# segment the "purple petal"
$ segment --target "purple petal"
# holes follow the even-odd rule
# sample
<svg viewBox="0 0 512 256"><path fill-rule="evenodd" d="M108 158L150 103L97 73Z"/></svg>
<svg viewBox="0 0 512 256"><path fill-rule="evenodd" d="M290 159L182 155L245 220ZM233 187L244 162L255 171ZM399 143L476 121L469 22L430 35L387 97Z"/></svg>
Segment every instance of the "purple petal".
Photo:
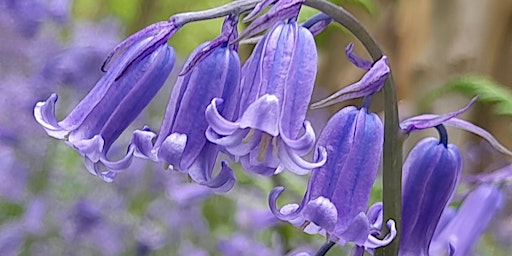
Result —
<svg viewBox="0 0 512 256"><path fill-rule="evenodd" d="M329 233L333 231L335 226L337 222L337 217L338 213L334 204L327 198L323 197L319 197L312 200L307 203L302 213L305 218L306 219L325 229Z"/></svg>
<svg viewBox="0 0 512 256"><path fill-rule="evenodd" d="M379 91L383 86L386 79L390 72L389 67L387 63L387 57L383 56L382 58L378 60L364 76L357 82L353 84L347 86L323 100L311 104L311 108L317 108L329 106L336 103L348 100L366 96L371 95Z"/></svg>
<svg viewBox="0 0 512 256"><path fill-rule="evenodd" d="M188 138L186 134L173 133L166 137L166 138L162 144L157 148L157 155L159 159L161 159L172 166L172 168L179 168L181 159L187 143ZM185 171L180 169L179 169L181 171Z"/></svg>
<svg viewBox="0 0 512 256"><path fill-rule="evenodd" d="M257 129L265 132L273 136L277 136L279 133L279 123L275 121L278 120L280 116L280 106L278 98L274 95L269 94L265 94L248 107L241 118L239 122L240 124L240 128L248 128Z"/></svg>
<svg viewBox="0 0 512 256"><path fill-rule="evenodd" d="M296 153L300 155L303 155L309 153L314 146L315 140L316 138L315 133L311 124L309 121L305 121L303 125L305 129L305 130L304 134L300 137L296 139L291 139L287 137L285 133L281 132L280 133L280 137L287 147L291 149Z"/></svg>
<svg viewBox="0 0 512 256"><path fill-rule="evenodd" d="M74 141L72 146L74 146L77 150L79 152L86 157L90 159L94 162L99 162L100 158L103 153L104 143L102 136L98 135L97 135L93 137L94 138L75 141Z"/></svg>
<svg viewBox="0 0 512 256"><path fill-rule="evenodd" d="M387 225L387 226L390 231L390 232L385 238L381 240L378 238L370 234L368 237L367 241L364 243L364 247L367 248L376 248L386 246L391 243L396 236L397 235L397 231L396 229L394 220L388 220Z"/></svg>
<svg viewBox="0 0 512 256"><path fill-rule="evenodd" d="M57 94L52 94L46 101L37 103L34 109L34 115L37 122L44 128L48 135L58 139L65 139L70 131L65 129L60 126L56 120L55 111L55 104L58 98Z"/></svg>
<svg viewBox="0 0 512 256"><path fill-rule="evenodd" d="M306 21L302 24L303 27L308 29L315 36L323 31L333 20L331 17L323 13L320 13L315 15Z"/></svg>
<svg viewBox="0 0 512 256"><path fill-rule="evenodd" d="M478 99L478 97L474 97L465 107L459 110L449 113L441 115L429 115L427 114L414 117L405 120L400 123L400 127L405 133L409 133L416 130L420 130L434 127L438 125L442 124L451 119L456 117L461 114L467 111Z"/></svg>
<svg viewBox="0 0 512 256"><path fill-rule="evenodd" d="M187 170L190 177L197 183L201 185L204 185L210 188L216 193L223 193L228 191L234 186L236 179L233 170L224 162L222 162L222 168L220 172L216 177L212 177L212 174L218 152L218 148L217 145L211 143L207 143L199 155L192 164Z"/></svg>
<svg viewBox="0 0 512 256"><path fill-rule="evenodd" d="M211 129L216 133L220 135L230 135L234 133L240 127L240 123L227 120L219 113L217 106L223 103L223 100L219 98L214 98L208 106L205 111L205 116L208 123Z"/></svg>
<svg viewBox="0 0 512 256"><path fill-rule="evenodd" d="M279 186L272 189L269 195L269 204L271 212L279 219L288 221L293 220L299 218L306 204L304 198L301 204L295 210L283 213L277 208L277 199L284 190L284 187ZM307 198L307 196L304 197Z"/></svg>
<svg viewBox="0 0 512 256"><path fill-rule="evenodd" d="M353 242L358 245L364 245L369 236L369 228L370 230L368 219L364 213L360 212L350 221L350 225L348 227L344 227L344 225L337 225L332 235L335 237L340 239L340 243L343 244L346 242Z"/></svg>
<svg viewBox="0 0 512 256"><path fill-rule="evenodd" d="M282 108L280 126L282 133L289 138L296 138L301 131L301 126L303 125L312 95L317 72L317 64L318 56L316 50L316 45L312 34L305 28L293 24L294 25L287 25L291 28L289 33L293 31L294 35L293 45L294 51L282 55L283 64L278 67L284 69L281 71L277 70L276 77L279 77L282 72L289 75L278 78L283 80L281 81L277 79L271 83L284 83L284 94L282 100ZM285 56L290 53L290 56Z"/></svg>
<svg viewBox="0 0 512 256"><path fill-rule="evenodd" d="M346 55L350 62L354 64L357 67L364 70L369 70L372 68L373 62L372 62L361 57L354 53L353 48L354 48L354 44L352 43L353 42L349 43L345 49L345 51Z"/></svg>
<svg viewBox="0 0 512 256"><path fill-rule="evenodd" d="M497 141L497 140L492 134L488 132L484 129L469 122L459 119L455 118L450 119L444 122L445 125L462 129L480 136L489 142L491 145L493 147L498 151L502 153L507 155L512 156L512 151L511 151Z"/></svg>
<svg viewBox="0 0 512 256"><path fill-rule="evenodd" d="M137 157L150 159L153 161L158 161L155 150L153 148L153 142L157 135L148 128L150 127L146 127L142 130L136 130L133 134L131 144L135 147L135 151L134 155Z"/></svg>
<svg viewBox="0 0 512 256"><path fill-rule="evenodd" d="M317 150L318 159L312 163L304 160L299 156L291 149L290 149L281 143L279 145L279 152L278 156L283 166L288 170L298 175L305 175L311 172L311 170L322 166L326 163L327 159L327 153L324 147L319 147Z"/></svg>

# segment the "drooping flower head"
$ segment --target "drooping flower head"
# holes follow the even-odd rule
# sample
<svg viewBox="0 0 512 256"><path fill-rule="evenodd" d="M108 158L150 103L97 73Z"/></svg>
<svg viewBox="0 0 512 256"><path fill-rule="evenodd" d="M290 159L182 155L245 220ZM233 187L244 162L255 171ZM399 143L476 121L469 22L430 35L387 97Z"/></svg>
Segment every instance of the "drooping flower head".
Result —
<svg viewBox="0 0 512 256"><path fill-rule="evenodd" d="M454 215L447 208L443 214L452 214L447 224L440 226L439 224L429 249L430 255L448 255L459 256L470 255L472 249L496 213L503 205L503 193L499 188L491 184L482 184L468 194Z"/></svg>
<svg viewBox="0 0 512 256"><path fill-rule="evenodd" d="M239 17L230 16L225 19L221 35L211 42L204 43L195 49L187 61L183 70L173 89L160 130L157 135L149 130L137 131L134 137L133 143L137 148L139 155L156 161L160 161L167 164L171 167L190 175L194 181L212 188L219 192L224 192L230 189L234 184L234 173L223 161L221 171L216 178L212 178L213 170L219 151L218 146L207 140L205 134L208 124L205 115L205 110L213 98L218 98L222 105L219 111L228 118L235 118L239 95L240 72L241 68L236 45L230 43L237 35L236 25Z"/></svg>
<svg viewBox="0 0 512 256"><path fill-rule="evenodd" d="M403 222L402 235L400 246L400 255L428 255L428 248L441 214L449 201L457 185L460 175L462 167L462 162L460 153L455 145L446 143L445 134L442 134L441 140L434 138L426 138L419 142L410 152L404 164L402 218Z"/></svg>
<svg viewBox="0 0 512 256"><path fill-rule="evenodd" d="M111 146L126 128L138 115L155 95L164 83L174 64L175 57L174 50L167 45L166 41L176 28L168 22L163 22L149 27L133 35L116 47L113 54L107 60L103 68L108 68L105 74L83 100L60 122L56 121L55 110L56 94L52 94L46 101L37 103L33 113L35 117L49 135L58 139L62 139L85 157L86 165L90 172L101 177L106 181L111 181L117 171L125 168L131 163L133 148L129 148L125 157L117 162L113 162L108 159L108 152ZM119 52L119 57L112 59L116 52Z"/></svg>
<svg viewBox="0 0 512 256"><path fill-rule="evenodd" d="M440 138L426 138L420 141L410 152L404 164L403 170L402 213L402 237L400 244L399 255L428 255L429 247L444 209L450 200L458 184L462 168L461 155L456 145L448 144L448 135L443 124L459 127L471 131L484 137L499 150L507 153L507 149L500 145L489 133L478 127L455 117L467 110L478 98L474 98L468 105L460 110L443 115L422 115L405 120L401 124L401 129L406 132L434 127L439 131Z"/></svg>
<svg viewBox="0 0 512 256"><path fill-rule="evenodd" d="M372 220L367 217L366 212L370 195L378 170L382 155L384 135L382 122L376 114L368 112L368 106L364 105L361 109L351 106L342 109L332 116L320 135L317 146L325 148L327 152L327 161L324 165L313 170L304 199L300 205L290 203L279 210L275 206L278 195L283 191L282 187L275 188L270 195L269 203L274 214L279 218L301 226L309 233L323 232L329 235L331 240L343 245L347 242L353 242L357 245L370 249L386 245L392 241L396 232L393 221L387 222L392 232L383 240L378 240L374 235L374 222L378 220L372 210ZM366 91L376 92L382 87L389 70L384 58L373 65L368 66L369 71L360 81L344 88L344 92ZM337 96L350 98L356 94L351 95L337 94ZM367 82L379 79L380 83ZM348 55L353 53L349 50Z"/></svg>
<svg viewBox="0 0 512 256"><path fill-rule="evenodd" d="M314 147L315 135L310 123L305 118L315 81L317 68L317 57L316 48L313 36L307 29L302 27L293 18L287 21L278 22L259 42L242 69L241 91L238 118L233 121L219 111L220 104L219 99L213 99L206 112L209 127L206 133L207 137L210 141L223 147L235 160L239 160L245 169L263 175L272 175L286 169L298 174L306 174L313 168L322 165L325 159L325 152L317 163L308 163L299 156L307 154ZM268 21L275 21L277 17L291 17L287 11L280 12L275 10L288 10L280 7L290 4L294 6L295 1L280 1L266 14L261 16L250 25L245 35L250 35L255 31L259 31L262 26L268 26Z"/></svg>

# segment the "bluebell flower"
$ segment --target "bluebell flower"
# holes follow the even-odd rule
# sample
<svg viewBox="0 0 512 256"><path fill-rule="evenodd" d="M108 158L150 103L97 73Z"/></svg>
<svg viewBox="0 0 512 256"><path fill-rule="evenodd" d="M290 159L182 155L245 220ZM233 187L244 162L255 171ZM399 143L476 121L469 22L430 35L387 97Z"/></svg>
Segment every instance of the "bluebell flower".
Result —
<svg viewBox="0 0 512 256"><path fill-rule="evenodd" d="M456 146L452 144L447 144L435 138L425 138L414 147L409 154L404 164L403 189L402 217L403 225L401 236L400 249L400 255L428 255L428 248L438 222L445 207L453 194L458 183L462 166L462 162L460 153Z"/></svg>
<svg viewBox="0 0 512 256"><path fill-rule="evenodd" d="M383 125L379 117L373 113L369 113L368 108L369 101L367 99L361 109L351 106L345 107L331 117L321 134L317 143L317 148L325 148L327 152L327 161L324 165L313 170L306 193L300 205L294 204L287 205L279 210L276 206L277 197L283 191L283 187L277 187L270 193L269 201L272 212L280 219L289 221L296 225L300 225L308 233L324 233L332 240L342 245L350 241L363 248L371 249L389 244L394 238L396 234L393 220L389 220L387 224L391 231L385 239L379 240L375 228L382 226L382 217L378 218L379 204L370 210L371 220L366 214L370 193L376 178L382 156L384 136ZM385 79L390 72L385 57L374 64L363 67L369 69L361 80L342 89L342 94L338 93L324 101L320 105L332 104L332 99L368 96L376 92L383 86ZM368 92L368 94L358 94L361 92ZM319 159L318 152L314 158ZM350 49L347 54L353 54Z"/></svg>
<svg viewBox="0 0 512 256"><path fill-rule="evenodd" d="M239 109L236 120L219 112L220 102L218 98L213 99L206 111L206 115L209 125L206 136L212 142L223 147L235 160L239 160L245 169L260 174L269 176L287 169L292 172L303 175L310 172L314 168L322 165L325 161L325 150L319 148L321 156L316 164L305 161L301 157L314 149L315 135L310 123L305 118L314 85L317 69L317 53L313 36L307 29L300 26L292 19L286 22L279 22L261 39L242 69L241 89ZM253 24L268 24L260 21L276 20L270 15L282 15L277 11L273 11L279 5L275 5L267 14L260 17L249 26L248 30L259 31L259 27L252 29ZM278 1L282 4L290 1Z"/></svg>
<svg viewBox="0 0 512 256"><path fill-rule="evenodd" d="M300 205L293 204L284 206L280 211L275 206L276 201L283 188L279 187L274 189L270 195L270 205L272 210L277 217L304 226L306 232L314 233L324 232L330 235L330 239L339 243L353 242L357 245L369 248L373 248L385 245L392 241L394 235L389 236L382 241L378 241L371 233L370 221L365 213L367 208L371 190L376 177L382 155L383 137L383 127L382 122L376 114L367 112L365 107L358 109L351 106L342 109L331 118L322 132L317 144L326 148L328 156L326 164L313 170L304 199ZM389 221L388 226L394 230L394 221Z"/></svg>
<svg viewBox="0 0 512 256"><path fill-rule="evenodd" d="M171 32L165 29L154 31L146 29L130 37L113 51L121 52L118 58L112 59L113 55L109 56L104 67L108 69L105 74L83 100L60 122L56 122L55 110L56 94L52 94L46 101L37 103L34 109L34 115L36 119L50 136L63 140L84 156L87 168L91 173L99 176L106 181L111 181L117 171L127 168L131 161L134 149L130 146L125 157L118 161L110 161L108 155L109 149L129 124L133 121L160 89L166 80L174 64L175 56L173 49L166 44L167 37Z"/></svg>
<svg viewBox="0 0 512 256"><path fill-rule="evenodd" d="M208 186L218 192L225 192L233 187L235 180L234 173L224 161L220 172L214 179L213 173L219 150L218 146L207 140L205 134L208 124L205 114L205 110L212 99L218 97L218 101L222 102L221 113L230 119L235 117L239 96L240 72L241 67L236 44L229 44L237 35L236 25L239 17L229 16L224 23L221 35L211 42L204 43L195 49L187 61L180 77L174 87L158 135L148 129L135 132L133 142L137 149L137 155L156 161L163 162L172 168L188 174L197 183Z"/></svg>
<svg viewBox="0 0 512 256"><path fill-rule="evenodd" d="M462 164L461 155L456 145L448 144L448 135L443 125L455 126L476 133L489 141L495 148L504 153L510 152L495 140L493 136L481 128L455 117L466 111L478 98L474 98L468 105L461 109L444 115L422 115L405 120L400 124L402 131L408 133L413 131L435 127L441 135L439 139L430 137L422 140L411 150L404 164L403 170L402 195L402 237L400 242L399 255L428 255L429 247L444 209L452 197L460 179Z"/></svg>
<svg viewBox="0 0 512 256"><path fill-rule="evenodd" d="M503 206L504 196L501 190L496 186L489 184L482 184L473 191L468 194L454 215L447 208L443 214L447 213L452 216L445 225L438 225L429 250L430 255L448 255L459 256L470 255L473 247L477 244L478 239L487 227L498 210Z"/></svg>

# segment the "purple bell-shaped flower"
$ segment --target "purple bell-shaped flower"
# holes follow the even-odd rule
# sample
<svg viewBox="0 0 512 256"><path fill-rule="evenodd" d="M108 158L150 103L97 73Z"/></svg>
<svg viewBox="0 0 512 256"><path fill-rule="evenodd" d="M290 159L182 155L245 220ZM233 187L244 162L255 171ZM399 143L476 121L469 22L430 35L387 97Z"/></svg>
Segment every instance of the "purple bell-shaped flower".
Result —
<svg viewBox="0 0 512 256"><path fill-rule="evenodd" d="M235 178L233 172L224 161L220 173L214 178L212 177L219 150L217 145L207 140L205 132L209 125L204 112L214 97L218 100L220 114L231 120L235 118L239 97L240 72L241 68L236 44L229 44L237 35L236 25L239 17L229 16L224 23L221 35L211 42L204 43L195 49L186 63L182 73L175 85L161 126L158 135L148 129L136 131L132 142L137 149L136 155L162 162L173 168L188 174L195 182L209 187L218 192L226 192L234 186Z"/></svg>
<svg viewBox="0 0 512 256"><path fill-rule="evenodd" d="M456 146L452 144L447 144L447 135L444 126L435 126L439 131L441 139L431 138L426 138L419 142L410 152L404 164L403 170L404 174L403 179L402 229L400 247L400 255L428 255L428 249L438 222L445 207L451 198L457 186L462 168L462 162L460 153Z"/></svg>
<svg viewBox="0 0 512 256"><path fill-rule="evenodd" d="M309 30L299 25L293 18L287 22L279 22L260 40L252 54L243 67L239 110L237 119L233 121L219 112L219 99L213 99L206 112L209 127L206 133L208 140L221 146L231 155L240 162L245 169L263 175L272 175L286 169L300 175L309 173L311 169L322 165L325 161L325 149L320 149L318 161L312 164L300 158L314 149L315 135L311 124L305 118L314 85L317 69L317 53L313 36ZM273 17L263 15L252 24L259 24L261 20L276 21ZM248 30L257 31L262 27L254 25L256 30L249 26ZM289 16L288 11L277 15ZM267 15L275 14L272 8ZM280 1L281 4L291 1Z"/></svg>
<svg viewBox="0 0 512 256"><path fill-rule="evenodd" d="M84 156L87 168L91 173L99 176L106 181L111 181L118 171L126 168L131 164L134 148L130 146L126 155L120 161L110 161L108 155L109 150L114 142L134 119L138 116L163 85L172 69L175 61L175 54L173 49L167 45L167 39L175 31L175 27L169 22L162 22L151 26L133 35L116 47L115 51L108 58L103 68L108 69L105 74L83 100L60 122L56 121L55 110L56 94L52 94L46 101L37 103L34 110L34 115L37 121L50 136L64 140L77 151ZM114 53L121 52L117 58L113 59Z"/></svg>

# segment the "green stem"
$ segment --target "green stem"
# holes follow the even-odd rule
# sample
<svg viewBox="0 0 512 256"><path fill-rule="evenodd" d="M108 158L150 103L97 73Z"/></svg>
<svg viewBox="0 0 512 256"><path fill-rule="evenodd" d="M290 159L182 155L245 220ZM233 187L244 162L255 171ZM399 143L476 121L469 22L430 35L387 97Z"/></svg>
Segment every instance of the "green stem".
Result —
<svg viewBox="0 0 512 256"><path fill-rule="evenodd" d="M385 123L384 127L385 131L383 165L383 190L384 220L393 219L395 222L397 230L401 231L401 195L402 167L402 140L399 133L399 123L397 101L397 96L392 75L390 72L383 89L385 102ZM341 7L333 4L324 0L306 0L305 5L312 7L326 14L331 17L354 34L361 42L367 50L374 61L380 59L384 54L376 42L368 32L357 19ZM376 255L398 255L399 236L401 232L397 232L397 236L391 244L376 251Z"/></svg>

